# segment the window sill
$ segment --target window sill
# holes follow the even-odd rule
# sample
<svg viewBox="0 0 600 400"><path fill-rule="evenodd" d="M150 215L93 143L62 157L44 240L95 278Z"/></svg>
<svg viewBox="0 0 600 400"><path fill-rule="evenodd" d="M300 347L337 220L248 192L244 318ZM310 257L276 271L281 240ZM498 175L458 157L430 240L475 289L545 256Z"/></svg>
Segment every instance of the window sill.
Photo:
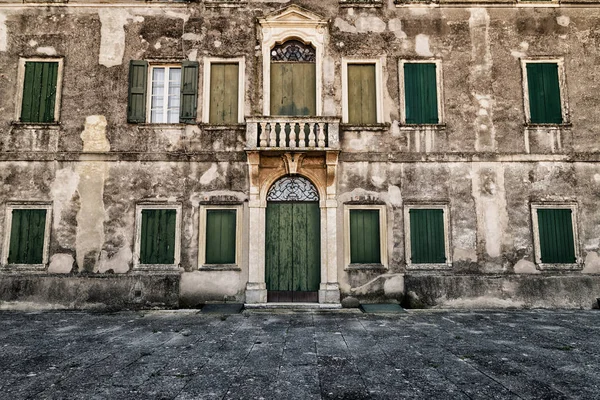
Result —
<svg viewBox="0 0 600 400"><path fill-rule="evenodd" d="M214 8L218 7L227 8L232 8L245 6L247 3L247 1L235 0L225 0L221 1L217 0L208 0L204 3L207 8Z"/></svg>
<svg viewBox="0 0 600 400"><path fill-rule="evenodd" d="M375 0L376 1L355 1L357 0L351 1L353 0L347 1L341 0L338 5L342 8L380 8L383 6L383 2Z"/></svg>
<svg viewBox="0 0 600 400"><path fill-rule="evenodd" d="M244 123L230 124L214 124L205 123L201 124L202 129L206 131L215 131L236 130L245 130L246 128L246 124Z"/></svg>
<svg viewBox="0 0 600 400"><path fill-rule="evenodd" d="M178 264L139 264L134 266L132 271L142 271L163 272L179 272L182 270Z"/></svg>
<svg viewBox="0 0 600 400"><path fill-rule="evenodd" d="M134 125L137 125L143 127L153 128L174 129L181 129L190 124L180 123L138 123Z"/></svg>
<svg viewBox="0 0 600 400"><path fill-rule="evenodd" d="M11 124L12 125L16 127L19 127L27 129L41 129L56 130L60 129L61 126L59 122L40 123L15 121L12 121Z"/></svg>
<svg viewBox="0 0 600 400"><path fill-rule="evenodd" d="M525 129L547 129L554 130L571 129L573 125L569 122L565 122L567 123L528 123L524 124Z"/></svg>
<svg viewBox="0 0 600 400"><path fill-rule="evenodd" d="M2 272L45 272L46 268L46 264L6 264L1 267Z"/></svg>
<svg viewBox="0 0 600 400"><path fill-rule="evenodd" d="M407 264L406 266L407 270L448 270L452 268L452 264L450 263L421 263L417 264Z"/></svg>
<svg viewBox="0 0 600 400"><path fill-rule="evenodd" d="M558 1L517 1L516 6L519 7L548 7L550 8L555 7L559 7L560 5Z"/></svg>
<svg viewBox="0 0 600 400"><path fill-rule="evenodd" d="M425 1L413 0L395 0L394 4L395 2L396 7L407 7L428 8L439 7L439 3L437 0L431 1L423 0Z"/></svg>
<svg viewBox="0 0 600 400"><path fill-rule="evenodd" d="M445 123L441 124L409 124L403 123L399 125L399 129L402 130L407 130L411 131L420 130L432 130L439 131L444 130L446 129L446 125Z"/></svg>
<svg viewBox="0 0 600 400"><path fill-rule="evenodd" d="M340 130L345 131L384 131L390 129L390 124L384 123L358 125L345 123L340 125Z"/></svg>
<svg viewBox="0 0 600 400"><path fill-rule="evenodd" d="M536 263L538 269L542 271L577 271L582 269L582 266L578 263Z"/></svg>
<svg viewBox="0 0 600 400"><path fill-rule="evenodd" d="M388 268L384 265L380 263L353 263L348 265L344 270L353 271L371 270L376 271L387 271Z"/></svg>
<svg viewBox="0 0 600 400"><path fill-rule="evenodd" d="M200 271L241 271L241 268L236 264L203 264L197 269Z"/></svg>

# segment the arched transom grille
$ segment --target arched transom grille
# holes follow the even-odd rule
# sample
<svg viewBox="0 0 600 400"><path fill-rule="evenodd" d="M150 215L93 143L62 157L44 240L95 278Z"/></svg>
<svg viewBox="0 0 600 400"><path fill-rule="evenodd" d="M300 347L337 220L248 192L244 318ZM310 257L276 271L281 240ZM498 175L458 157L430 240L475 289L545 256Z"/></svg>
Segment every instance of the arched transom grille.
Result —
<svg viewBox="0 0 600 400"><path fill-rule="evenodd" d="M267 196L267 201L318 201L319 197L318 192L314 185L307 179L299 176L287 176L280 179L273 184L269 190Z"/></svg>

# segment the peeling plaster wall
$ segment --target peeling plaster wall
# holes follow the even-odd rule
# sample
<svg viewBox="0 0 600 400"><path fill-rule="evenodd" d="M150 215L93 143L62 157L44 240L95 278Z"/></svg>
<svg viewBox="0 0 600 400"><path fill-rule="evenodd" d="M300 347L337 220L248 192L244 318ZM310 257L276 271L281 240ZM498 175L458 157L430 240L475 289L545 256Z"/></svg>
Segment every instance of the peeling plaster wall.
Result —
<svg viewBox="0 0 600 400"><path fill-rule="evenodd" d="M588 307L583 296L562 302L551 299L541 282L554 282L557 298L583 284L590 297L600 278L600 216L599 115L600 69L596 62L600 39L599 7L486 7L484 2L470 7L422 7L340 8L337 2L303 1L302 6L328 20L322 70L323 116L342 115L341 58L382 59L384 125L362 129L340 129L341 154L337 172L337 269L342 297L355 296L364 301L419 301L428 306L543 306ZM259 31L254 21L290 3L253 1L241 8L206 7L205 3L147 3L143 7L70 4L50 7L3 7L0 13L0 155L0 206L11 200L53 202L48 273L66 278L86 275L127 280L132 286L117 293L134 292L133 268L136 204L142 201L168 201L182 205L181 263L176 290L183 306L193 306L206 301L243 301L248 274L248 212L249 184L245 125L216 130L203 124L181 125L127 124L126 119L129 60L200 60L198 115L202 115L203 57L245 57L245 115L261 115L263 98ZM572 141L565 137L565 149L550 155L547 137L527 155L523 126L525 119L520 57L564 56ZM581 269L567 272L540 271L535 265L530 202L567 200L577 202ZM450 269L438 272L406 270L403 208L406 202L445 201L450 209ZM30 127L15 123L19 57L65 57L60 125ZM398 59L442 59L444 129L425 132L401 126ZM199 206L227 202L243 205L242 263L232 271L198 271ZM344 263L343 204L348 202L386 205L389 269L349 271ZM6 235L5 213L0 211L0 233Z"/></svg>

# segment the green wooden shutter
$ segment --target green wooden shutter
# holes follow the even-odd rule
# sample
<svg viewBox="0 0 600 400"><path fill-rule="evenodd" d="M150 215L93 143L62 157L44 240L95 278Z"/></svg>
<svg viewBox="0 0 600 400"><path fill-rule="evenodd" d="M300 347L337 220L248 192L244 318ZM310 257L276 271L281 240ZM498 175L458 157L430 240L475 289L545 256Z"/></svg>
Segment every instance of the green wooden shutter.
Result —
<svg viewBox="0 0 600 400"><path fill-rule="evenodd" d="M43 260L44 239L46 218L46 209L17 209L12 211L12 218L10 239L8 264L41 264Z"/></svg>
<svg viewBox="0 0 600 400"><path fill-rule="evenodd" d="M239 78L239 64L235 63L216 63L211 65L209 123L214 124L238 124L238 100Z"/></svg>
<svg viewBox="0 0 600 400"><path fill-rule="evenodd" d="M436 65L435 63L406 63L404 67L405 103L406 123L411 124L439 124L438 111Z"/></svg>
<svg viewBox="0 0 600 400"><path fill-rule="evenodd" d="M130 60L129 81L128 112L128 122L133 123L142 123L146 122L146 100L148 63L146 61L136 60Z"/></svg>
<svg viewBox="0 0 600 400"><path fill-rule="evenodd" d="M350 210L350 237L351 263L381 263L380 241L379 210Z"/></svg>
<svg viewBox="0 0 600 400"><path fill-rule="evenodd" d="M539 232L541 259L541 263L576 263L574 244L572 220L572 209L537 209Z"/></svg>
<svg viewBox="0 0 600 400"><path fill-rule="evenodd" d="M56 94L57 88L58 62L25 62L25 71L21 115L20 120L23 122L39 122L43 123L54 122Z"/></svg>
<svg viewBox="0 0 600 400"><path fill-rule="evenodd" d="M348 83L348 123L357 125L366 124L373 124L377 123L376 88L375 64L351 64L347 66Z"/></svg>
<svg viewBox="0 0 600 400"><path fill-rule="evenodd" d="M180 123L185 123L192 124L196 122L197 112L198 86L198 75L199 63L195 61L182 61L181 81L180 116Z"/></svg>
<svg viewBox="0 0 600 400"><path fill-rule="evenodd" d="M236 210L207 210L206 231L206 264L234 264L236 253Z"/></svg>
<svg viewBox="0 0 600 400"><path fill-rule="evenodd" d="M176 210L170 209L147 209L142 211L142 222L140 244L140 264L174 264L175 246Z"/></svg>
<svg viewBox="0 0 600 400"><path fill-rule="evenodd" d="M414 264L425 263L446 263L443 209L409 209L410 221L411 258L410 262Z"/></svg>
<svg viewBox="0 0 600 400"><path fill-rule="evenodd" d="M528 63L526 67L527 71L528 90L530 113L530 119L532 123L562 123L562 112L558 72L558 65L555 63Z"/></svg>
<svg viewBox="0 0 600 400"><path fill-rule="evenodd" d="M316 67L314 63L289 62L275 62L271 63L270 86L270 107L271 115L306 116L316 115Z"/></svg>

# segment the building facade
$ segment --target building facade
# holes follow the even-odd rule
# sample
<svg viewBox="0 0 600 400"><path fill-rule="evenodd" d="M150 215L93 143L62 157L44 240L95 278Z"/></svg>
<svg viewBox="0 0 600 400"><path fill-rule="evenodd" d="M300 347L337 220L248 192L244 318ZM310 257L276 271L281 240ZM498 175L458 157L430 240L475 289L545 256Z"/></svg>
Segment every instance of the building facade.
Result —
<svg viewBox="0 0 600 400"><path fill-rule="evenodd" d="M20 2L0 0L0 255L0 298L5 306L18 302L65 307L194 306L209 302L243 302L249 305L288 302L355 305L359 302L399 302L409 307L592 307L600 295L600 114L596 113L600 100L600 3L590 0L531 1L495 0L386 1L369 0L266 2L253 0Z"/></svg>

